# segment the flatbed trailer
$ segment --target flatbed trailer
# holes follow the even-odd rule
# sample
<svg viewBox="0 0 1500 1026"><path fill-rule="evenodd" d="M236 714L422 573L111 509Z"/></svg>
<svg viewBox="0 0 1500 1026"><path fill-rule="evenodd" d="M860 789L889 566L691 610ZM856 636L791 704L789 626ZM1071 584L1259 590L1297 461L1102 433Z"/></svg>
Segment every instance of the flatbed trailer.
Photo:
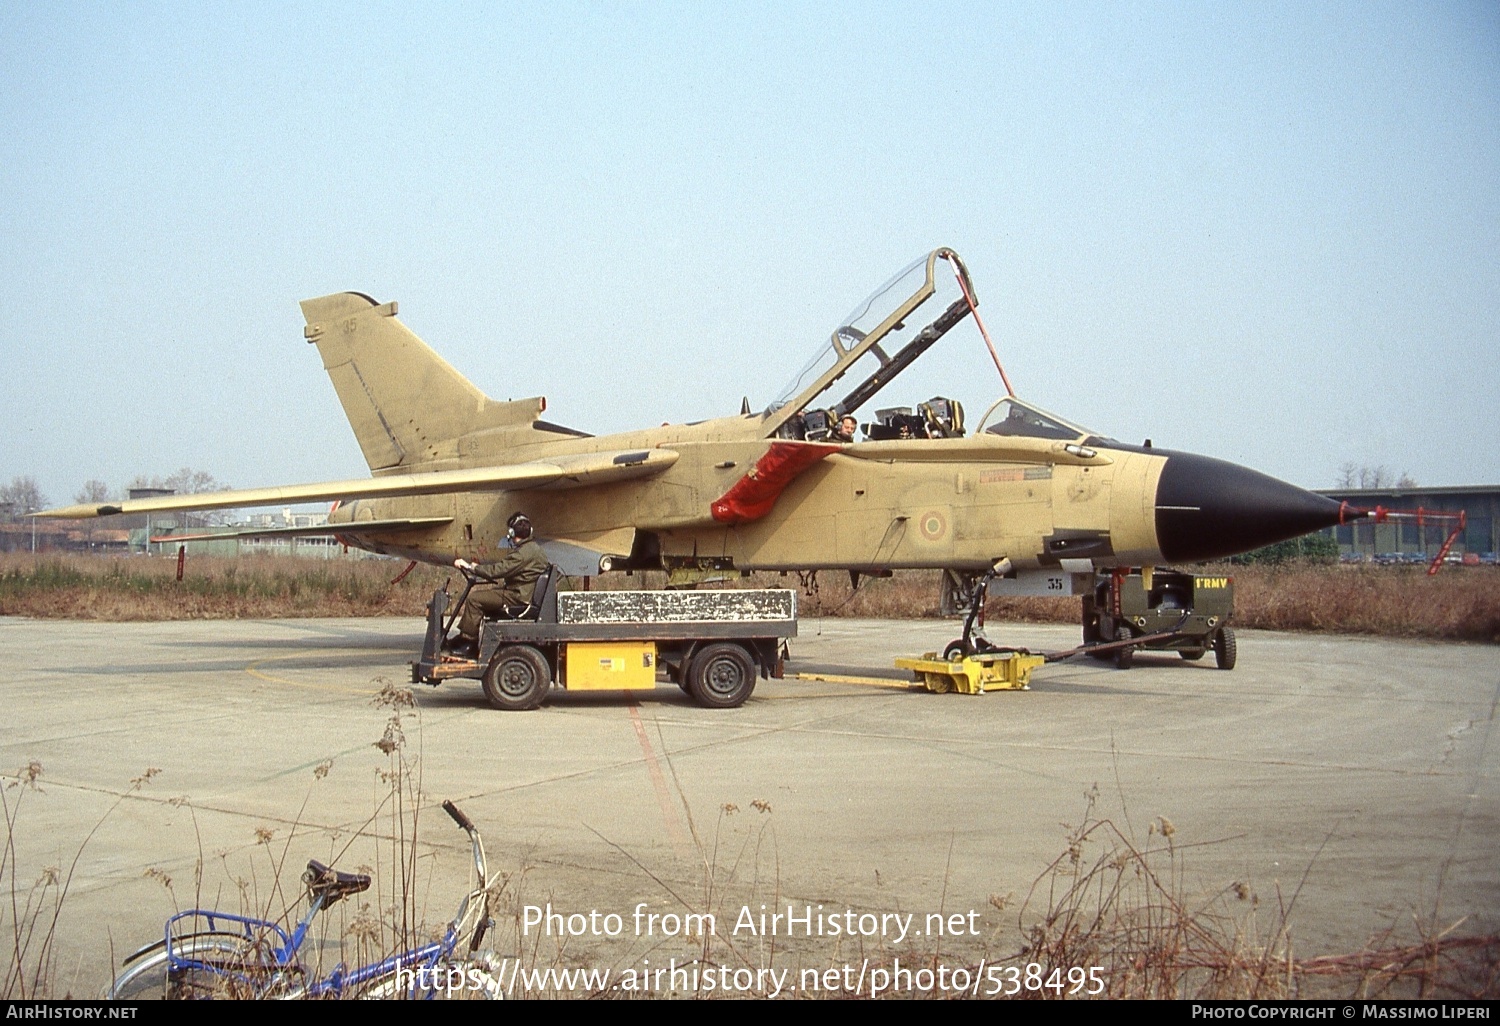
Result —
<svg viewBox="0 0 1500 1026"><path fill-rule="evenodd" d="M763 590L558 592L556 567L537 582L531 603L515 611L517 618L487 621L482 625L476 658L464 658L443 652L443 642L453 621L446 586L435 593L428 609L428 626L421 657L412 664L412 682L435 685L452 678L480 679L487 699L497 709L516 711L539 707L554 683L570 691L653 689L660 679L677 684L700 704L715 708L735 708L751 697L757 677L783 677L785 640L796 635L796 593L786 589ZM477 568L461 567L468 584L453 608L456 614L471 587L485 576Z"/></svg>

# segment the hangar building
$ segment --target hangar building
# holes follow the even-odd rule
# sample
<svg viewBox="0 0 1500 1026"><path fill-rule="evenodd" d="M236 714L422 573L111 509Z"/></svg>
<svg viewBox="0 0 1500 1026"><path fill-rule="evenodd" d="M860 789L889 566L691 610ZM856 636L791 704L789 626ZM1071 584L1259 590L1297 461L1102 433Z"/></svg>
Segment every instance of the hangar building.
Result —
<svg viewBox="0 0 1500 1026"><path fill-rule="evenodd" d="M1364 508L1383 507L1394 510L1467 511L1467 527L1455 542L1452 552L1473 553L1493 559L1500 550L1500 486L1453 486L1373 489L1321 489L1317 493ZM1356 555L1372 558L1383 554L1436 555L1452 525L1445 523L1425 525L1410 522L1380 523L1360 522L1326 530L1338 543L1341 555Z"/></svg>

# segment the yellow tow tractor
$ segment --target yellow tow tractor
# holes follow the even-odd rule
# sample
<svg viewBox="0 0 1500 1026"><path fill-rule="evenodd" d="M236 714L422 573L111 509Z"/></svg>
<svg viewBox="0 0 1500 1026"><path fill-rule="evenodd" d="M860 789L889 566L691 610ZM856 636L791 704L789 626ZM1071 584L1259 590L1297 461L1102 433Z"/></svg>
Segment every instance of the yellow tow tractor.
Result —
<svg viewBox="0 0 1500 1026"><path fill-rule="evenodd" d="M466 586L456 602L450 602L446 584L434 594L428 608L428 627L420 657L412 663L412 682L434 685L453 678L480 679L488 702L498 710L521 711L538 708L555 684L571 691L622 691L654 689L659 678L674 682L701 705L712 708L736 708L749 698L759 677L782 677L785 640L796 635L796 594L786 589L702 591L559 591L560 569L554 565L536 582L530 602L482 624L477 655L461 656L444 651L443 643L475 583L495 580L473 563L456 562Z"/></svg>

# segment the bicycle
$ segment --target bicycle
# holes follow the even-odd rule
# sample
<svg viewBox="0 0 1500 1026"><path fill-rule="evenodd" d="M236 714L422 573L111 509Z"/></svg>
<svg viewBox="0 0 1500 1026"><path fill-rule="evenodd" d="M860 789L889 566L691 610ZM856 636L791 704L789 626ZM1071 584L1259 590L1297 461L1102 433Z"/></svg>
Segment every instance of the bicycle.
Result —
<svg viewBox="0 0 1500 1026"><path fill-rule="evenodd" d="M290 932L271 920L206 909L190 909L167 919L162 939L127 956L124 969L105 994L106 999L189 998L282 999L354 997L424 999L467 996L491 999L504 997L490 957L479 949L492 922L489 906L492 881L487 875L483 842L477 827L449 800L441 806L470 837L477 884L463 898L439 940L401 951L374 963L351 968L341 963L327 976L317 977L303 963L299 955L315 916L340 900L370 887L368 875L343 873L310 859L302 878L308 892L309 908Z"/></svg>

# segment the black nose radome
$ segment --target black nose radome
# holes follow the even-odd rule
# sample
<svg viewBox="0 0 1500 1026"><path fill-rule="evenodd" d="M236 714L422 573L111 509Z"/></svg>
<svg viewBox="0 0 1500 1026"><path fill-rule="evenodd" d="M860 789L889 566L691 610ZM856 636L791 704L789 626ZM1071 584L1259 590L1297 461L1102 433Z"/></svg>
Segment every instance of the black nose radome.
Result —
<svg viewBox="0 0 1500 1026"><path fill-rule="evenodd" d="M1191 562L1232 556L1340 523L1343 504L1230 462L1192 454L1169 452L1157 488L1155 521L1160 551L1168 562Z"/></svg>

